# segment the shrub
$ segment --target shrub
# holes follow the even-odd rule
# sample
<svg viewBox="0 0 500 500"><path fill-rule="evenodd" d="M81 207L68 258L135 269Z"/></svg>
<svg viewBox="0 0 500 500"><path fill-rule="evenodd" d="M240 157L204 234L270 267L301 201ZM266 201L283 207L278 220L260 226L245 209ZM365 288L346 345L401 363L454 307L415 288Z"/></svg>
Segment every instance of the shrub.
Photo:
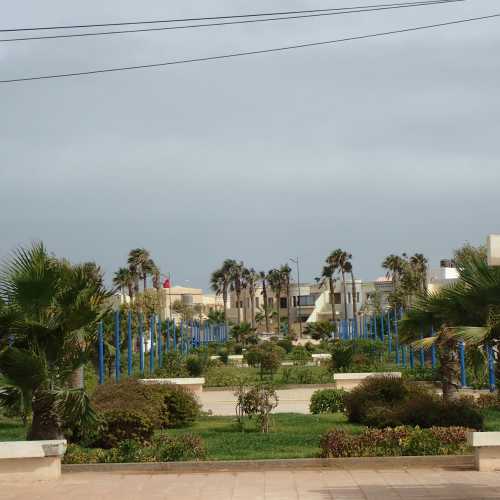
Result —
<svg viewBox="0 0 500 500"><path fill-rule="evenodd" d="M341 341L334 341L331 346L330 350L331 358L331 368L333 372L340 371L345 371L349 369L352 365L354 352L351 345L348 344Z"/></svg>
<svg viewBox="0 0 500 500"><path fill-rule="evenodd" d="M467 451L467 429L459 427L449 428L436 427L429 429L422 429L418 427L399 426L394 428L376 429L367 429L359 435L351 435L342 430L334 429L323 435L320 441L321 456L326 458L333 457L389 456L430 455L446 455L454 453L463 453Z"/></svg>
<svg viewBox="0 0 500 500"><path fill-rule="evenodd" d="M346 412L350 422L359 423L364 423L368 409L374 406L389 406L403 401L409 396L410 392L408 384L400 378L389 376L373 376L366 379L349 393L345 397Z"/></svg>
<svg viewBox="0 0 500 500"><path fill-rule="evenodd" d="M203 460L206 456L207 452L205 443L201 437L193 434L187 434L176 437L173 437L163 434L156 438L153 444L154 448L154 455L157 460L162 462L173 461Z"/></svg>
<svg viewBox="0 0 500 500"><path fill-rule="evenodd" d="M332 374L330 371L322 367L310 366L294 366L292 367L288 366L281 368L274 380L276 384L321 384L334 382Z"/></svg>
<svg viewBox="0 0 500 500"><path fill-rule="evenodd" d="M163 363L163 367L155 372L155 377L184 377L188 375L184 358L179 351L168 351L164 356Z"/></svg>
<svg viewBox="0 0 500 500"><path fill-rule="evenodd" d="M233 346L233 351L235 355L241 355L243 352L243 345L239 343L235 343Z"/></svg>
<svg viewBox="0 0 500 500"><path fill-rule="evenodd" d="M196 354L190 354L186 359L185 364L186 362L186 367L188 374L192 377L198 377L202 375L205 367L206 363L204 363L200 356Z"/></svg>
<svg viewBox="0 0 500 500"><path fill-rule="evenodd" d="M375 405L366 407L365 415L363 419L363 424L372 427L381 428L381 429L389 427L397 427L402 425L402 421L397 408L384 406L377 406Z"/></svg>
<svg viewBox="0 0 500 500"><path fill-rule="evenodd" d="M227 365L229 360L229 353L227 349L220 349L217 353L219 356L220 361L224 364Z"/></svg>
<svg viewBox="0 0 500 500"><path fill-rule="evenodd" d="M277 345L281 347L287 354L291 353L294 348L293 345L292 341L289 339L282 339L277 342Z"/></svg>
<svg viewBox="0 0 500 500"><path fill-rule="evenodd" d="M143 444L150 440L154 431L154 427L150 420L141 413L128 410L112 410L105 412L102 416L102 422L97 443L98 446L104 448L111 448L115 447L125 440L133 440Z"/></svg>
<svg viewBox="0 0 500 500"><path fill-rule="evenodd" d="M314 392L311 398L310 405L310 412L313 414L342 412L344 409L344 405L345 391L341 389L322 389Z"/></svg>
<svg viewBox="0 0 500 500"><path fill-rule="evenodd" d="M173 384L144 384L132 379L126 379L118 383L111 382L99 386L93 394L92 403L98 414L114 410L131 410L144 416L157 428L177 427L189 424L196 419L199 414L200 408L195 396L184 388Z"/></svg>
<svg viewBox="0 0 500 500"><path fill-rule="evenodd" d="M278 406L279 399L273 387L268 384L257 384L248 390L242 386L235 392L236 397L237 395L236 411L241 425L242 419L245 415L251 418L256 416L261 432L268 433L270 428L270 414L272 410Z"/></svg>
<svg viewBox="0 0 500 500"><path fill-rule="evenodd" d="M494 409L500 406L499 400L497 395L491 393L489 394L480 394L475 401L476 406L480 409L488 409L492 408Z"/></svg>
<svg viewBox="0 0 500 500"><path fill-rule="evenodd" d="M292 354L292 359L295 365L304 365L308 362L312 360L312 356L311 354L305 347L301 346L298 346L293 349Z"/></svg>

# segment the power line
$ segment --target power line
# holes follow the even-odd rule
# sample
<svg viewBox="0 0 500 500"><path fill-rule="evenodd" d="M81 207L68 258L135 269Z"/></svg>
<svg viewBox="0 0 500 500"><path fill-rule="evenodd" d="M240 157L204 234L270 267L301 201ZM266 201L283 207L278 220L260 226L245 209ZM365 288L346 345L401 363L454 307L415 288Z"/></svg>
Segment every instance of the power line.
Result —
<svg viewBox="0 0 500 500"><path fill-rule="evenodd" d="M193 28L212 27L232 25L296 19L311 18L327 16L379 11L415 7L430 6L460 2L464 2L466 0L434 0L427 2L418 2L398 5L386 6L380 6L376 8L360 8L357 10L348 10L322 13L298 15L281 17L251 19L203 24L161 27L159 28L145 28L139 29L97 32L55 35L47 35L31 37L27 37L0 39L0 42L13 42L35 40L41 40L67 38L95 36L110 35L133 33L184 29Z"/></svg>
<svg viewBox="0 0 500 500"><path fill-rule="evenodd" d="M400 2L388 4L380 4L352 7L345 7L317 9L290 11L280 11L261 13L240 14L236 15L201 17L185 18L158 20L133 21L93 24L66 25L39 27L9 28L0 29L0 32L10 32L67 29L90 28L113 26L120 26L146 24L175 23L183 22L204 21L208 21L224 19L230 19L254 17L260 17L297 14L301 14L345 10L360 8L369 8L384 7L402 5L409 5L425 3L450 3L458 0L425 0L416 2Z"/></svg>
<svg viewBox="0 0 500 500"><path fill-rule="evenodd" d="M392 35L428 29L438 28L447 26L491 19L500 17L500 13L496 13L490 15L456 20L447 22L419 26L389 31L324 41L292 45L274 48L260 50L241 52L237 52L221 55L196 58L175 60L158 63L121 67L103 69L80 72L55 74L3 80L0 80L0 83L11 83L38 80L61 78L108 73L122 71L151 68L191 63L226 59L245 56L277 52L285 51L302 48L325 45Z"/></svg>

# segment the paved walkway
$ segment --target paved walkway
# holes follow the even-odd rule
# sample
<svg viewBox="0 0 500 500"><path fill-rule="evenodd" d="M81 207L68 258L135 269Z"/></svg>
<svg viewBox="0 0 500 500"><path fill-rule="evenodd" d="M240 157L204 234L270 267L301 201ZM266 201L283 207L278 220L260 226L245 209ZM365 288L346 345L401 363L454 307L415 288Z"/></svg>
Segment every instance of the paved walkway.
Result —
<svg viewBox="0 0 500 500"><path fill-rule="evenodd" d="M0 483L0 499L5 500L35 500L154 500L158 499L179 500L380 500L399 500L456 499L461 500L500 499L500 473L482 473L471 471L447 471L439 469L427 469L397 470L314 470L189 474L135 474L79 473L65 474L60 481L31 483Z"/></svg>
<svg viewBox="0 0 500 500"><path fill-rule="evenodd" d="M310 399L312 395L319 388L303 388L276 390L279 400L279 404L275 411L277 413L291 413L289 412L308 414L309 410ZM211 391L205 391L201 394L200 398L202 405L204 411L211 411L213 415L235 415L236 398L232 390Z"/></svg>

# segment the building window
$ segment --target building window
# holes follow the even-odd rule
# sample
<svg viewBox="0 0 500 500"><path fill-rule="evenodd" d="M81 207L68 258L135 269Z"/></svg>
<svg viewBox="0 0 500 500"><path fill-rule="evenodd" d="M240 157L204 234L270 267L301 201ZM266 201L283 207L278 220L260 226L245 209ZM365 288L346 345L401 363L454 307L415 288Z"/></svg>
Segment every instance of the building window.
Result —
<svg viewBox="0 0 500 500"><path fill-rule="evenodd" d="M351 304L352 300L352 296L351 292L348 292L348 299L347 303L350 304Z"/></svg>
<svg viewBox="0 0 500 500"><path fill-rule="evenodd" d="M273 299L274 298L270 297L268 299L268 307L272 308L273 306Z"/></svg>
<svg viewBox="0 0 500 500"><path fill-rule="evenodd" d="M334 293L334 303L337 304L341 304L342 302L342 297L341 293Z"/></svg>
<svg viewBox="0 0 500 500"><path fill-rule="evenodd" d="M307 295L305 296L301 296L297 297L298 301L298 304L300 304L300 306L314 306L315 302L315 297L311 295Z"/></svg>
<svg viewBox="0 0 500 500"><path fill-rule="evenodd" d="M280 297L280 308L283 309L287 308L287 298L285 297Z"/></svg>
<svg viewBox="0 0 500 500"><path fill-rule="evenodd" d="M242 308L243 308L243 301L240 301L240 303L239 307Z"/></svg>
<svg viewBox="0 0 500 500"><path fill-rule="evenodd" d="M356 302L359 303L360 301L360 293L358 292L356 292Z"/></svg>
<svg viewBox="0 0 500 500"><path fill-rule="evenodd" d="M294 296L292 297L293 301L293 307L297 307L298 299L297 301L298 297Z"/></svg>

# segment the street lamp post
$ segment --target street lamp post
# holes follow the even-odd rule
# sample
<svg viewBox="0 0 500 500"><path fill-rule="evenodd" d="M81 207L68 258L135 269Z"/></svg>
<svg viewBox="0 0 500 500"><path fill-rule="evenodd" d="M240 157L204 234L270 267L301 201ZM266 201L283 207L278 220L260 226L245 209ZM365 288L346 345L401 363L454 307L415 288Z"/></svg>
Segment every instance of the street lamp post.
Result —
<svg viewBox="0 0 500 500"><path fill-rule="evenodd" d="M300 296L301 298L300 291L300 279L299 262L299 258L297 255L296 259L290 258L290 261L296 264L297 270L298 295L297 305L298 309L299 323L299 337L302 338L302 322L301 311Z"/></svg>

